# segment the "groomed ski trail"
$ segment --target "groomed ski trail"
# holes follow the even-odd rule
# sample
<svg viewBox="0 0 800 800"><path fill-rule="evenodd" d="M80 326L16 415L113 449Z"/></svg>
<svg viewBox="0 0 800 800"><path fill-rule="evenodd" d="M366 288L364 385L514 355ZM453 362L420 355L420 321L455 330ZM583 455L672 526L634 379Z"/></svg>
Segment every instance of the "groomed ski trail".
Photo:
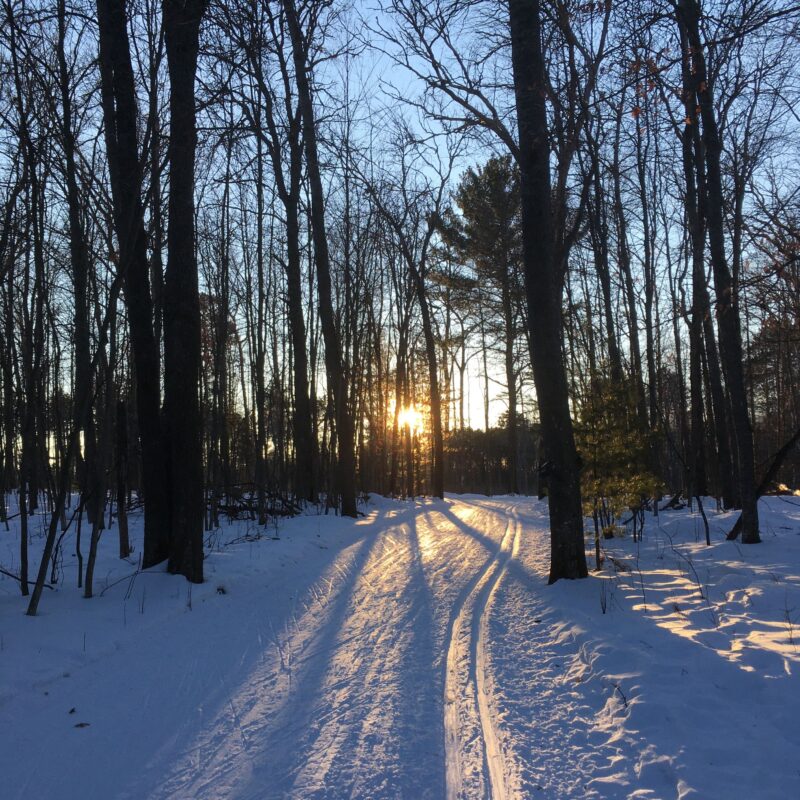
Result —
<svg viewBox="0 0 800 800"><path fill-rule="evenodd" d="M12 788L3 799L24 800L53 792L48 775L60 774L59 800L101 797L113 800L406 800L504 798L517 796L518 751L513 732L493 713L504 690L494 660L493 626L502 610L500 600L519 540L522 500L462 496L402 503L381 500L360 520L302 517L283 523L280 537L219 548L208 555L209 581L190 594L168 576L153 570L137 579L137 613L126 628L124 587L90 607L104 613L110 644L102 654L77 652L72 663L36 685L22 699L7 698L3 710L24 732L15 731L21 753L50 752L49 772L38 772L27 760L6 756L2 766ZM123 730L126 748L110 747L111 733ZM59 618L54 618L51 636L58 636ZM119 691L119 675L125 676L125 691ZM99 633L88 636L90 652ZM88 724L75 731L75 719Z"/></svg>
<svg viewBox="0 0 800 800"><path fill-rule="evenodd" d="M489 511L496 516L509 516L500 544L467 586L453 611L448 633L444 698L446 800L457 800L480 793L494 800L505 800L509 798L504 757L493 716L491 698L493 682L489 669L486 646L489 613L495 591L507 569L508 563L518 550L521 526L514 507L499 512ZM475 750L478 744L480 748L482 771L464 776L464 749ZM480 730L479 742L469 732L470 728Z"/></svg>

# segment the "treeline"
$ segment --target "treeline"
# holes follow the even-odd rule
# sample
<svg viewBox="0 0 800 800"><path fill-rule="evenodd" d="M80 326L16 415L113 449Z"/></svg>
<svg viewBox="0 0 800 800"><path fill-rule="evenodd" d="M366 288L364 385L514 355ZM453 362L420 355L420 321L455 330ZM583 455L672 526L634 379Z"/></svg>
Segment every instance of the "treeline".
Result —
<svg viewBox="0 0 800 800"><path fill-rule="evenodd" d="M608 519L667 491L690 498L711 494L727 507L742 508L742 541L758 541L757 493L780 482L797 486L800 461L790 443L800 427L800 176L798 172L798 9L776 2L577 3L530 0L398 0L372 5L296 0L39 2L4 0L0 37L0 514L21 524L20 587L34 586L33 614L58 534L70 525L90 532L84 590L91 595L93 560L101 530L118 521L121 557L129 554L126 513L144 506L144 566L167 560L170 570L202 581L202 533L228 515L258 521L312 504L355 516L360 493L442 496L444 491L541 492L550 497L554 579L584 575L583 516ZM27 564L28 518L48 513L48 544L36 580ZM482 394L482 419L471 417L474 394Z"/></svg>

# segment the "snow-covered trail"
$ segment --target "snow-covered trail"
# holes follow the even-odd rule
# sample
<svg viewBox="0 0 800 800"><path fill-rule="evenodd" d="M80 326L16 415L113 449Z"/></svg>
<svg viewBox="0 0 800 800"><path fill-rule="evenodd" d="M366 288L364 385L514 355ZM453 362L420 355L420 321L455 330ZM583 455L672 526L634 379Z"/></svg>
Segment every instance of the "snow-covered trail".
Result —
<svg viewBox="0 0 800 800"><path fill-rule="evenodd" d="M684 509L649 521L644 543L609 541L622 572L609 567L585 580L547 585L549 531L546 503L523 497L448 497L442 501L401 502L378 499L363 519L303 516L281 523L278 538L242 523L215 533L206 562L207 582L195 587L157 570L130 575L132 565L116 558L113 539L104 539L95 599L85 602L69 583L75 556L65 551L63 587L44 596L41 616L27 619L20 597L0 580L0 792L1 800L345 800L652 800L708 798L781 800L800 796L800 729L797 725L800 672L800 507L778 499L764 508L766 539L757 549L740 548L723 540L730 518L713 512L715 545L707 549L695 535L696 519ZM0 539L3 562L13 567L14 540ZM140 538L141 517L132 516L133 535Z"/></svg>
<svg viewBox="0 0 800 800"><path fill-rule="evenodd" d="M490 698L491 685L486 656L486 622L493 593L505 571L508 559L517 548L519 535L519 523L510 515L497 549L473 578L453 611L447 637L444 712L446 777L447 800L455 800L462 796L488 796L496 800L503 800L507 797L505 764L496 733Z"/></svg>
<svg viewBox="0 0 800 800"><path fill-rule="evenodd" d="M277 629L273 622L261 660L238 687L220 686L216 693L226 695L217 716L199 730L175 763L154 765L150 773L160 774L160 787L150 790L150 797L280 798L420 798L505 796L505 772L492 721L484 654L485 620L492 591L500 579L518 533L517 524L502 511L479 503L448 501L423 505L343 550L300 601L302 610Z"/></svg>
<svg viewBox="0 0 800 800"><path fill-rule="evenodd" d="M519 533L512 502L449 499L378 510L359 523L324 519L341 529L341 541L322 544L303 570L249 570L215 597L206 583L192 601L211 605L188 617L182 596L180 618L147 628L96 663L46 681L49 691L24 713L15 714L13 698L1 710L16 718L23 749L55 754L47 772L65 775L58 797L151 798L381 798L506 797L505 768L492 715L491 680L484 652L492 593L502 578ZM46 796L43 773L0 755L2 774L28 769L14 798ZM123 735L127 746L110 748L109 736ZM78 717L91 723L83 730L73 730ZM75 748L58 745L64 735L74 740ZM65 705L79 709L76 716L65 716Z"/></svg>

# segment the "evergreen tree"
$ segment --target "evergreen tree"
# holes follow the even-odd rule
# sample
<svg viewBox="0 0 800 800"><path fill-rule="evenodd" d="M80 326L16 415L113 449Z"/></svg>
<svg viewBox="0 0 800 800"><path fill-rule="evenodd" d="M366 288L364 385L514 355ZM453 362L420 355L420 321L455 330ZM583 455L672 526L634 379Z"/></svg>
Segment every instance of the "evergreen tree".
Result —
<svg viewBox="0 0 800 800"><path fill-rule="evenodd" d="M601 531L608 539L616 532L619 518L628 510L632 512L636 524L646 499L660 493L660 480L652 473L653 434L638 415L636 387L631 379L621 382L595 374L590 381L590 391L580 411L579 423L576 427L576 441L582 463L581 483L584 513L594 520L596 556L599 568L599 540Z"/></svg>
<svg viewBox="0 0 800 800"><path fill-rule="evenodd" d="M519 493L518 383L520 370L518 342L522 324L522 306L524 287L522 282L519 171L509 156L493 157L482 168L470 169L464 174L454 197L461 215L452 212L446 215L444 226L444 239L474 270L481 303L489 315L490 332L496 339L503 356L508 398L507 439L509 466L509 492Z"/></svg>

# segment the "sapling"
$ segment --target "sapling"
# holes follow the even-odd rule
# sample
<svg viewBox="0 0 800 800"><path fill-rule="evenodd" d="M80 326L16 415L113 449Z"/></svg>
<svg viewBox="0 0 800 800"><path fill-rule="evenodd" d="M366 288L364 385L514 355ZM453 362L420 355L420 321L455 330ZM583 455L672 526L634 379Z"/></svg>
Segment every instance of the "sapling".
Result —
<svg viewBox="0 0 800 800"><path fill-rule="evenodd" d="M785 593L784 616L787 625L789 642L797 652L797 647L794 636L794 623L791 615L795 609L788 606L788 592Z"/></svg>

